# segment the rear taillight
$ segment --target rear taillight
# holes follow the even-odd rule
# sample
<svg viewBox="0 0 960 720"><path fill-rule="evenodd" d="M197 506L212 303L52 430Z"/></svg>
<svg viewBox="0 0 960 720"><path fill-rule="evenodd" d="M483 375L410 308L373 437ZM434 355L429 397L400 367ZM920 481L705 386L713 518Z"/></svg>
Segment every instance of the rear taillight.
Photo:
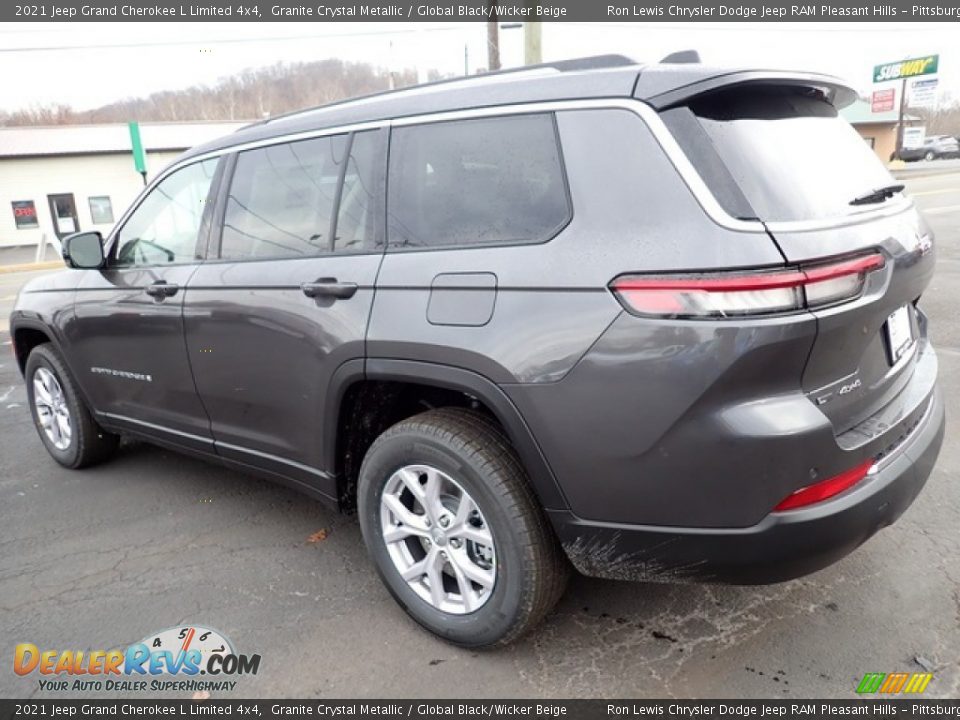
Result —
<svg viewBox="0 0 960 720"><path fill-rule="evenodd" d="M882 253L868 255L827 264L803 266L794 269L747 272L714 273L695 275L627 275L616 278L609 286L626 310L638 315L652 317L697 318L737 316L779 313L819 308L858 298L863 291L868 273L882 269L885 263Z"/></svg>
<svg viewBox="0 0 960 720"><path fill-rule="evenodd" d="M799 508L821 502L837 495L852 487L864 479L875 462L871 459L851 469L832 477L796 491L788 496L777 505L773 511L778 512Z"/></svg>

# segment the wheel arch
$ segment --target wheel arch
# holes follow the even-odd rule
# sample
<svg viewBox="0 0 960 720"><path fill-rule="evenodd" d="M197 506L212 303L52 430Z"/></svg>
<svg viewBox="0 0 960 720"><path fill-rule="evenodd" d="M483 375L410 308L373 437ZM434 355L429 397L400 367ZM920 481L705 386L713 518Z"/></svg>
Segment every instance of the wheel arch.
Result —
<svg viewBox="0 0 960 720"><path fill-rule="evenodd" d="M30 353L36 346L47 342L56 350L67 369L71 374L81 400L92 413L96 414L86 389L68 353L64 351L63 344L59 335L53 328L42 321L28 317L13 317L10 328L10 334L15 356L21 375L25 377L26 363Z"/></svg>
<svg viewBox="0 0 960 720"><path fill-rule="evenodd" d="M355 431L342 416L350 402L350 393L359 386L380 383L397 383L442 392L458 393L473 399L498 421L517 453L529 477L534 491L542 507L547 510L565 509L569 507L550 467L532 433L519 411L505 393L492 381L480 374L457 367L419 361L374 358L350 360L338 368L331 381L324 412L324 439L325 467L332 469L337 476L337 493L341 507L350 508L349 498L354 489L350 471L344 467L344 439Z"/></svg>
<svg viewBox="0 0 960 720"><path fill-rule="evenodd" d="M49 343L53 344L63 357L58 339L55 334L41 322L22 318L15 320L10 329L11 340L18 367L23 376L25 372L27 359L31 351L40 344Z"/></svg>

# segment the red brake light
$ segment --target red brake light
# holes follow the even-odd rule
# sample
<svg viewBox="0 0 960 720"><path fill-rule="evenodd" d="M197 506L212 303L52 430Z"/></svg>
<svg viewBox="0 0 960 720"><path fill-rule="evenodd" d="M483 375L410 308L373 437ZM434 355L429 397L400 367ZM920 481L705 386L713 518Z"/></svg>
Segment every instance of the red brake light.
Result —
<svg viewBox="0 0 960 720"><path fill-rule="evenodd" d="M777 505L773 511L778 512L789 510L821 502L841 493L860 482L867 474L874 463L872 459L835 476L800 489L788 496Z"/></svg>
<svg viewBox="0 0 960 720"><path fill-rule="evenodd" d="M885 263L882 253L868 255L827 264L804 266L794 269L750 272L718 273L695 276L654 276L632 275L617 277L609 287L628 311L644 316L689 318L738 316L787 312L826 306L858 297L863 292L867 274L883 267Z"/></svg>

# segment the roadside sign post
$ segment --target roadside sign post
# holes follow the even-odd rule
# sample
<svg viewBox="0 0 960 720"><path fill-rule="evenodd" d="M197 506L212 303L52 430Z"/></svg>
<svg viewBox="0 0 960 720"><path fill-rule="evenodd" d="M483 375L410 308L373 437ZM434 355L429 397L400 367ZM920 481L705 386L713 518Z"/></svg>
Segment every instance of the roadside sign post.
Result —
<svg viewBox="0 0 960 720"><path fill-rule="evenodd" d="M911 149L921 147L924 141L926 130L924 126L913 126L904 130L904 134L903 145L904 149Z"/></svg>
<svg viewBox="0 0 960 720"><path fill-rule="evenodd" d="M873 83L878 83L901 80L901 87L898 118L895 158L899 160L903 149L904 119L906 106L907 78L938 73L939 55L935 54L918 58L914 58L875 66L873 74Z"/></svg>
<svg viewBox="0 0 960 720"><path fill-rule="evenodd" d="M883 113L892 111L895 106L895 89L891 88L889 89L873 91L871 98L871 113Z"/></svg>
<svg viewBox="0 0 960 720"><path fill-rule="evenodd" d="M915 79L911 81L909 107L915 107L935 108L937 104L937 95L939 83L937 78L929 79Z"/></svg>
<svg viewBox="0 0 960 720"><path fill-rule="evenodd" d="M142 177L144 186L147 186L147 173L146 160L140 135L139 123L136 121L130 121L128 125L130 135L134 164L136 170Z"/></svg>

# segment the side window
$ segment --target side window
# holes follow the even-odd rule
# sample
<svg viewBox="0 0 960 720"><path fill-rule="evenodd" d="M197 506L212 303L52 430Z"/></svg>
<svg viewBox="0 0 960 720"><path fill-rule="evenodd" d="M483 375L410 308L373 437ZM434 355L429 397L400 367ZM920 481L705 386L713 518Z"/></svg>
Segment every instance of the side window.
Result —
<svg viewBox="0 0 960 720"><path fill-rule="evenodd" d="M464 120L395 128L391 137L388 210L388 244L390 248L455 246L546 241L569 220L570 212L553 116L541 114Z"/></svg>
<svg viewBox="0 0 960 720"><path fill-rule="evenodd" d="M127 220L119 232L116 257L113 264L120 266L158 265L174 263L192 262L196 260L196 246L202 218L207 205L208 195L218 160L212 159L192 164L169 175L151 191Z"/></svg>
<svg viewBox="0 0 960 720"><path fill-rule="evenodd" d="M239 153L226 203L221 244L220 257L230 259L275 258L311 256L330 251L331 243L330 232L337 187L346 152L347 135L339 135L268 146Z"/></svg>
<svg viewBox="0 0 960 720"><path fill-rule="evenodd" d="M383 158L382 152L385 136L383 131L367 131L354 134L350 149L350 155L345 173L338 212L333 250L337 252L347 252L372 249L381 244L380 217L382 202Z"/></svg>

